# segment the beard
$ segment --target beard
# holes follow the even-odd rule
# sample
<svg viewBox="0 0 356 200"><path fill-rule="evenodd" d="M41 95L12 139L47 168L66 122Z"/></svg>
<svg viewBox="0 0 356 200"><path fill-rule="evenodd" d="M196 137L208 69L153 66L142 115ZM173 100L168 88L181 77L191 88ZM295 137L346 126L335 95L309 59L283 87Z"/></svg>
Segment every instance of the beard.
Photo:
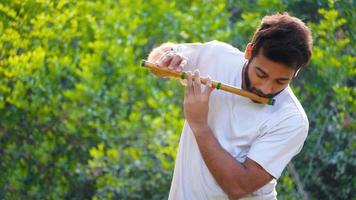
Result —
<svg viewBox="0 0 356 200"><path fill-rule="evenodd" d="M270 98L272 98L279 94L282 90L278 92L274 93L264 94L263 92L252 85L248 75L248 71L250 66L250 62L248 61L247 61L244 68L243 73L243 81L242 79L243 84L242 85L243 89L253 93L261 97ZM256 103L258 103L257 101Z"/></svg>

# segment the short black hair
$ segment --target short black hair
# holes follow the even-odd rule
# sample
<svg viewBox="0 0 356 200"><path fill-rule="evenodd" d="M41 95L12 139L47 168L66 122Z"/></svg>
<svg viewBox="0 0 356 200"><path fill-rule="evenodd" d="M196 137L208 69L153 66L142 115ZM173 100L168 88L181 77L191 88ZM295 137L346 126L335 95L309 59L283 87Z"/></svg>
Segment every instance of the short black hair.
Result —
<svg viewBox="0 0 356 200"><path fill-rule="evenodd" d="M253 36L252 43L251 59L255 56L262 50L263 55L269 59L276 62L280 62L296 70L302 67L306 67L310 60L312 52L312 37L309 28L300 19L291 16L286 13L280 13L268 16L265 16Z"/></svg>

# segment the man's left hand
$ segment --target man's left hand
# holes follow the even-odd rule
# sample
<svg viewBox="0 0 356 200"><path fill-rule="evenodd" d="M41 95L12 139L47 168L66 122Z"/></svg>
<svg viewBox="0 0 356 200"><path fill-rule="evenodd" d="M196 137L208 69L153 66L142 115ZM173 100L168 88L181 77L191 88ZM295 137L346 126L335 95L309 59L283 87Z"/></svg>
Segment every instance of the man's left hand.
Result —
<svg viewBox="0 0 356 200"><path fill-rule="evenodd" d="M193 75L189 70L187 73L187 84L185 89L184 100L184 111L185 117L190 127L193 131L195 135L202 134L204 129L208 128L208 120L209 102L209 98L211 93L214 89L212 86L212 82L210 77L207 78L208 81L204 90L202 90L201 85L200 78L200 74L198 70L195 70ZM194 81L192 80L194 76Z"/></svg>

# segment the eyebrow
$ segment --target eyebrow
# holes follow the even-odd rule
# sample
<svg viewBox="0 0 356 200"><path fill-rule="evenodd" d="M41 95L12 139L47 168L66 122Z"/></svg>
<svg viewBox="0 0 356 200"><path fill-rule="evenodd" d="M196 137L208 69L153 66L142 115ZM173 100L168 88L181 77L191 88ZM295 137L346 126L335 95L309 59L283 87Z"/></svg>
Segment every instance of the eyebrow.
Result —
<svg viewBox="0 0 356 200"><path fill-rule="evenodd" d="M262 75L267 75L268 77L268 74L263 70L259 67L257 66L255 66L256 69L262 73L264 74ZM279 81L289 81L290 79L286 77L281 77L276 79Z"/></svg>

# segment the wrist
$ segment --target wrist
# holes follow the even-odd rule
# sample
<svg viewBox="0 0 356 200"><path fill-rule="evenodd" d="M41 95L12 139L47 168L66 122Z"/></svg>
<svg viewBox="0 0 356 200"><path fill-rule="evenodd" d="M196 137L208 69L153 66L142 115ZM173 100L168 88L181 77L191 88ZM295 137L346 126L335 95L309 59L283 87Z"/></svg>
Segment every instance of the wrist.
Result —
<svg viewBox="0 0 356 200"><path fill-rule="evenodd" d="M208 124L198 124L200 125L196 125L191 127L193 132L196 137L203 136L201 135L206 135L210 130L210 126L209 128Z"/></svg>

